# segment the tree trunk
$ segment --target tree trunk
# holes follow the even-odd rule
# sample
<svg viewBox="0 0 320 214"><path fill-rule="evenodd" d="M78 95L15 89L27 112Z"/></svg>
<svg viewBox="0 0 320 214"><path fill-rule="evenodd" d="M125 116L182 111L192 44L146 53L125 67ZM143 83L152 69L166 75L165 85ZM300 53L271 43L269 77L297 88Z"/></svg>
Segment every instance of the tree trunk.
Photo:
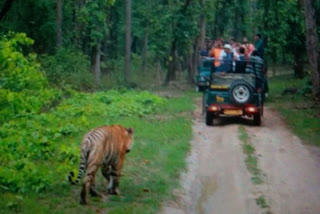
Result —
<svg viewBox="0 0 320 214"><path fill-rule="evenodd" d="M72 19L73 25L73 33L72 42L73 46L74 46L80 49L82 47L81 38L81 31L82 31L78 18L78 14L82 6L83 6L82 1L78 0L79 1L74 1L73 8L73 15Z"/></svg>
<svg viewBox="0 0 320 214"><path fill-rule="evenodd" d="M176 74L177 66L177 62L176 62L178 57L177 50L177 42L178 41L174 40L171 45L171 49L170 58L172 59L169 59L168 71L166 76L164 84L168 84L170 81L175 80L176 80Z"/></svg>
<svg viewBox="0 0 320 214"><path fill-rule="evenodd" d="M101 46L101 42L99 41L97 42L99 43L92 47L91 65L91 71L94 76L95 82L98 87L100 85L101 75L101 49L100 51Z"/></svg>
<svg viewBox="0 0 320 214"><path fill-rule="evenodd" d="M143 44L142 59L142 72L145 73L146 71L147 65L148 49L148 34L147 30L145 30L144 35Z"/></svg>
<svg viewBox="0 0 320 214"><path fill-rule="evenodd" d="M163 80L162 76L161 65L159 59L157 59L155 63L156 76L157 76L158 83L159 85L161 84Z"/></svg>
<svg viewBox="0 0 320 214"><path fill-rule="evenodd" d="M177 48L177 43L179 38L177 38L177 35L174 35L174 38L171 44L171 49L169 62L167 75L166 76L164 84L168 84L171 80L175 80L177 79L177 75L176 72L181 70L181 65L179 61L178 53ZM183 14L184 16L186 12L191 3L191 0L186 0L184 6L181 8L179 13ZM181 23L178 22L177 25L173 24L173 28L179 28L181 24Z"/></svg>
<svg viewBox="0 0 320 214"><path fill-rule="evenodd" d="M313 96L318 97L320 97L320 86L319 82L320 82L319 72L318 70L319 68L317 44L317 38L316 25L315 12L314 1L312 0L304 0L304 11L305 15L306 31L306 46L311 73L312 85L313 85L312 92Z"/></svg>
<svg viewBox="0 0 320 214"><path fill-rule="evenodd" d="M5 3L4 3L2 8L0 12L0 22L9 10L11 7L14 0L6 0Z"/></svg>
<svg viewBox="0 0 320 214"><path fill-rule="evenodd" d="M130 74L131 66L130 58L131 52L131 0L126 0L126 37L126 44L125 61L125 82L128 83Z"/></svg>
<svg viewBox="0 0 320 214"><path fill-rule="evenodd" d="M57 0L56 17L56 26L57 30L56 45L58 49L62 47L62 0Z"/></svg>
<svg viewBox="0 0 320 214"><path fill-rule="evenodd" d="M206 19L204 15L201 15L199 20L199 24L200 33L196 39L195 40L193 52L192 56L191 60L192 59L191 69L188 73L188 79L190 83L193 83L194 81L194 75L196 74L198 67L200 63L200 52L201 48L204 48L204 44L206 31ZM201 0L201 7L204 8L205 2L205 0Z"/></svg>
<svg viewBox="0 0 320 214"><path fill-rule="evenodd" d="M302 52L296 52L294 58L295 59L294 62L293 68L295 77L302 79L303 78L305 74L304 73L304 60L303 55L299 54Z"/></svg>
<svg viewBox="0 0 320 214"><path fill-rule="evenodd" d="M193 83L194 75L195 74L194 71L194 67L196 63L197 54L195 52L196 47L195 46L197 45L195 44L193 48L193 51L190 50L187 56L187 65L188 77L188 81L189 83ZM196 39L197 40L196 38L195 43L196 43Z"/></svg>

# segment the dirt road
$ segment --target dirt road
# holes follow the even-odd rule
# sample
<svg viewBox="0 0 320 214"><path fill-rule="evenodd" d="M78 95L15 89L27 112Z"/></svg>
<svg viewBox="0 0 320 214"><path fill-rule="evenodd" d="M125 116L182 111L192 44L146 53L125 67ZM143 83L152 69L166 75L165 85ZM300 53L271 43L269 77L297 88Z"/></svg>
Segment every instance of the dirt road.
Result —
<svg viewBox="0 0 320 214"><path fill-rule="evenodd" d="M320 214L320 148L309 147L302 144L298 137L294 136L288 129L278 113L267 108L262 126L258 127L251 126L246 120L225 120L223 124L218 126L207 127L202 119L200 108L195 111L194 118L192 149L187 159L188 167L186 172L182 174L181 179L182 191L178 193L178 201L165 203L161 212L168 214L174 213L179 214L253 214L265 213L282 214ZM244 126L251 138L251 142L255 147L258 158L258 166L264 174L264 184L255 185L251 180L251 175L248 171L244 162L245 156L242 150L242 143L239 139L238 129L240 125ZM270 208L264 209L257 205L256 200L262 193Z"/></svg>

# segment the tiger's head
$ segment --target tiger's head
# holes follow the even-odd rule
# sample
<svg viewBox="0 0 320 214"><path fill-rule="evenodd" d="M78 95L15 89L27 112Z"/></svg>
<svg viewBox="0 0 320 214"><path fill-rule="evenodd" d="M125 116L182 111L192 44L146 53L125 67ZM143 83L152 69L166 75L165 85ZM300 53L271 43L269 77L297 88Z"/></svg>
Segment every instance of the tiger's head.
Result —
<svg viewBox="0 0 320 214"><path fill-rule="evenodd" d="M134 130L131 128L127 128L126 131L128 138L126 146L126 153L130 152L131 149L133 145L133 140L134 142L133 138L133 134Z"/></svg>

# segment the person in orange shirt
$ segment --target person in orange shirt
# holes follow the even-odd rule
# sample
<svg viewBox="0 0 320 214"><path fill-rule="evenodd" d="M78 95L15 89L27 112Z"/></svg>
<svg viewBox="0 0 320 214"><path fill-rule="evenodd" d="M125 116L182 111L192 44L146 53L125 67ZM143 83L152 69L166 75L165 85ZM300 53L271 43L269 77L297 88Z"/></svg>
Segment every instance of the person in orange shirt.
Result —
<svg viewBox="0 0 320 214"><path fill-rule="evenodd" d="M214 65L215 67L219 67L221 63L220 64L220 59L222 51L223 51L221 41L219 40L215 40L213 44L213 48L210 53L211 58L212 57L214 57L215 61L214 59Z"/></svg>

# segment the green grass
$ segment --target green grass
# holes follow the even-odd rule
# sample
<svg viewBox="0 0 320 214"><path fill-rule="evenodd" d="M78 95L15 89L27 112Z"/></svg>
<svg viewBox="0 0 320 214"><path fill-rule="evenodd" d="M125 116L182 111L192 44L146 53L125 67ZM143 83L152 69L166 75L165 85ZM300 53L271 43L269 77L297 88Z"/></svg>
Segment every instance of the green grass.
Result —
<svg viewBox="0 0 320 214"><path fill-rule="evenodd" d="M246 156L245 161L246 166L248 170L252 175L251 179L254 184L262 184L263 182L261 170L258 167L258 160L256 156L255 155L255 150L254 146L250 143L250 137L243 126L240 126L238 130L239 134L239 137L242 142L242 147L243 151Z"/></svg>
<svg viewBox="0 0 320 214"><path fill-rule="evenodd" d="M270 93L270 99L268 99L268 105L280 111L286 120L288 124L297 135L307 144L315 145L320 146L320 108L319 104L315 105L314 104L311 96L305 95L304 96L302 92L304 87L306 86L307 78L303 79L305 80L296 79L290 76L282 76L273 78L269 79ZM290 94L282 95L282 91L288 87L294 87L302 89L299 93L294 94Z"/></svg>
<svg viewBox="0 0 320 214"><path fill-rule="evenodd" d="M262 208L268 208L269 207L264 197L265 196L260 195L256 200L256 203Z"/></svg>
<svg viewBox="0 0 320 214"><path fill-rule="evenodd" d="M245 128L241 125L238 130L239 136L239 138L242 142L242 148L245 155L245 163L248 170L251 174L252 175L251 180L253 184L257 185L262 184L264 183L263 178L262 172L258 167L258 159L255 153L255 149L251 142L250 141L250 137L247 132ZM256 197L256 202L261 208L265 209L270 207L262 194L260 194L260 195L257 199ZM268 211L265 213L269 213L271 214L270 210L266 210Z"/></svg>
<svg viewBox="0 0 320 214"><path fill-rule="evenodd" d="M191 138L191 113L193 109L192 99L193 93L189 93L182 97L169 99L167 103L158 109L156 114L144 116L144 115L129 117L121 117L117 119L103 118L88 118L91 128L106 123L110 124L115 123L121 124L127 127L133 127L135 130L135 143L132 150L126 157L123 172L124 176L120 180L120 196L115 196L109 197L105 200L89 197L90 206L83 206L79 205L79 196L81 189L81 185L72 186L66 181L67 171L65 173L64 182L53 184L44 192L38 193L33 193L19 194L2 191L0 193L0 213L95 213L99 212L104 213L154 213L158 212L161 202L165 200L173 200L174 198L171 193L174 188L179 188L179 173L185 166L185 157L190 147L189 143ZM97 190L102 192L106 190L106 184L99 172L96 183ZM70 143L77 141L80 146L80 141L82 135L70 137ZM57 165L48 163L48 167L60 167ZM62 180L62 177L56 177L56 180ZM63 140L67 142L68 138Z"/></svg>

